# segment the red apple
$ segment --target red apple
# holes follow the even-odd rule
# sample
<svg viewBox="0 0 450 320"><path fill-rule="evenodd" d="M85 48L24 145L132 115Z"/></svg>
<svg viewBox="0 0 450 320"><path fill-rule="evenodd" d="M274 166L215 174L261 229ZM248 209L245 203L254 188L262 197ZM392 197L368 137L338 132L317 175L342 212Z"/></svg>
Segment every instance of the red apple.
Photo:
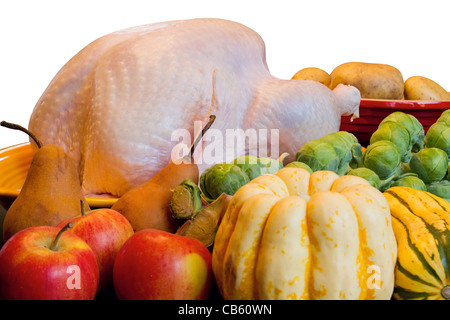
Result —
<svg viewBox="0 0 450 320"><path fill-rule="evenodd" d="M113 267L115 258L117 253L126 240L134 234L133 228L127 219L121 214L114 210L106 208L104 208L83 212L80 216L66 220L57 225L62 226L72 221L74 226L68 230L84 240L91 248L96 256L99 268L100 276L99 292L104 292L113 288Z"/></svg>
<svg viewBox="0 0 450 320"><path fill-rule="evenodd" d="M137 232L125 242L116 257L113 274L115 292L118 299L127 300L198 300L207 299L210 293L213 279L210 252L199 240L154 229L145 229Z"/></svg>
<svg viewBox="0 0 450 320"><path fill-rule="evenodd" d="M0 251L0 299L5 300L91 300L95 298L97 292L99 280L99 272L97 263L94 253L87 243L73 233L67 232L60 228L49 226L38 226L25 229L17 233L6 242Z"/></svg>

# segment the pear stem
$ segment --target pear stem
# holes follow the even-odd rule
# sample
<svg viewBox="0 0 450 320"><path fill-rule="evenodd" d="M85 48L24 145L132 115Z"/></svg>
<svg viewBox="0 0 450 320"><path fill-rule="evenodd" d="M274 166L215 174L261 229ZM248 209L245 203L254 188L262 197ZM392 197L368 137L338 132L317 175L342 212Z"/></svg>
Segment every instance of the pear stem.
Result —
<svg viewBox="0 0 450 320"><path fill-rule="evenodd" d="M214 121L216 117L215 115L210 115L210 118L203 129L202 130L200 135L198 135L190 149L190 156L191 160L193 158L193 154L194 152L196 147L202 138L206 131L210 128Z"/></svg>
<svg viewBox="0 0 450 320"><path fill-rule="evenodd" d="M26 133L34 140L38 147L39 148L43 147L42 146L42 142L31 132L27 129L17 124L10 123L5 121L2 121L0 124L1 126L16 130L18 130L22 131Z"/></svg>
<svg viewBox="0 0 450 320"><path fill-rule="evenodd" d="M86 213L84 204L83 200L80 200L81 206L81 216L84 216Z"/></svg>
<svg viewBox="0 0 450 320"><path fill-rule="evenodd" d="M65 225L65 226L61 228L50 246L50 250L55 251L56 251L56 249L57 243L63 232L64 232L70 228L74 227L73 226L73 222L70 222Z"/></svg>

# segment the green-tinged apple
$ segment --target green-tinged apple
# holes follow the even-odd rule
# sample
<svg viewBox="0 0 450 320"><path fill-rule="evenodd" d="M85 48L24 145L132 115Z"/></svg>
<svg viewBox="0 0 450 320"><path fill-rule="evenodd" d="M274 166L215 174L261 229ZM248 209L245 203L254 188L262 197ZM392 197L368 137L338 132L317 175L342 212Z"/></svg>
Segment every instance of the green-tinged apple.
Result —
<svg viewBox="0 0 450 320"><path fill-rule="evenodd" d="M75 234L65 231L69 226L62 228L47 226L37 226L24 229L11 237L4 245L0 251L0 299L5 300L91 300L95 298L98 289L99 279L99 268L94 253L87 243Z"/></svg>
<svg viewBox="0 0 450 320"><path fill-rule="evenodd" d="M211 255L208 249L197 239L178 235L155 229L144 229L137 232L127 240L118 253L115 260L113 273L114 287L118 299L125 300L207 300L210 294L213 280L211 260Z"/></svg>
<svg viewBox="0 0 450 320"><path fill-rule="evenodd" d="M133 228L127 219L123 215L116 211L108 208L102 208L84 212L83 208L80 216L63 221L58 224L59 228L72 221L74 226L68 230L84 240L92 249L97 259L100 275L99 292L103 293L113 289L113 267L115 258L119 250L125 242L129 238L134 234Z"/></svg>

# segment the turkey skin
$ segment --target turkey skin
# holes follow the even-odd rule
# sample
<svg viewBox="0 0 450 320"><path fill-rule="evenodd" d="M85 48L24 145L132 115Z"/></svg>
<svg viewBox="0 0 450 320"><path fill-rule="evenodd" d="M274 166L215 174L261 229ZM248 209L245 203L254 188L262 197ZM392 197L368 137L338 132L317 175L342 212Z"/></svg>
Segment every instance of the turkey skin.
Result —
<svg viewBox="0 0 450 320"><path fill-rule="evenodd" d="M67 151L79 170L84 193L88 196L120 196L130 189L147 181L173 159L183 155L211 115L216 115L214 123L196 148L194 158L201 172L214 163L232 160L240 155L251 154L276 158L279 153L289 152L291 159L302 145L311 140L339 130L341 115L357 115L361 96L355 87L342 85L332 91L318 82L303 80L283 80L271 75L266 62L266 51L263 39L254 31L240 23L219 19L191 19L150 24L118 31L104 36L90 43L65 64L52 80L38 101L31 115L28 127L45 144L56 144Z"/></svg>

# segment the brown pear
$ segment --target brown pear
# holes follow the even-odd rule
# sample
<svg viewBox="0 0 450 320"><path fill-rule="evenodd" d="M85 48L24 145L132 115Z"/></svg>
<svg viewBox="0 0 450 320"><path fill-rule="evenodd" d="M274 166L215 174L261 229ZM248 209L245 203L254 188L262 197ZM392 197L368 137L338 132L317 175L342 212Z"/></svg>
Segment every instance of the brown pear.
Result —
<svg viewBox="0 0 450 320"><path fill-rule="evenodd" d="M48 226L55 226L62 221L80 215L81 210L80 201L83 201L85 208L90 208L82 192L80 181L79 174L74 164L63 149L54 145L44 145L31 133L26 129L17 125L12 124L2 121L1 125L9 128L21 130L29 134L38 145L38 149L34 155L24 183L18 196L7 211L3 224L3 240L5 242L16 233L28 227L45 225Z"/></svg>
<svg viewBox="0 0 450 320"><path fill-rule="evenodd" d="M190 154L181 160L176 162L170 161L167 165L148 181L128 191L121 196L111 208L126 216L135 232L143 229L152 228L174 233L178 228L180 221L174 218L170 210L170 203L172 196L172 190L180 184L186 179L191 179L194 183L198 184L199 178L199 170L197 164L194 163L192 157L195 147L203 135L213 123L215 116L211 116L209 122L206 124L201 133L192 146Z"/></svg>

